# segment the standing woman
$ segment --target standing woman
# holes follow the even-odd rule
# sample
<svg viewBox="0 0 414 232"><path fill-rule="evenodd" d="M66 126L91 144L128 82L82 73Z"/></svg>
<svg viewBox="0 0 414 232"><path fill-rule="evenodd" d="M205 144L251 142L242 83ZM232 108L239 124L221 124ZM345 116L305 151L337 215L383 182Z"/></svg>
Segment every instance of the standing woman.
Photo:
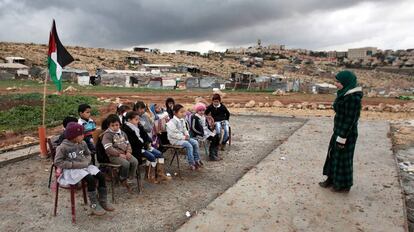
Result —
<svg viewBox="0 0 414 232"><path fill-rule="evenodd" d="M345 70L340 72L336 76L337 96L333 105L335 113L333 133L330 142L327 156L323 170L323 174L328 177L326 181L318 183L320 186L326 188L333 186L333 192L349 192L351 187L353 184L353 160L355 147L358 135L358 121L360 116L361 106L361 100L363 96L362 88L357 86L357 78L353 72Z"/></svg>

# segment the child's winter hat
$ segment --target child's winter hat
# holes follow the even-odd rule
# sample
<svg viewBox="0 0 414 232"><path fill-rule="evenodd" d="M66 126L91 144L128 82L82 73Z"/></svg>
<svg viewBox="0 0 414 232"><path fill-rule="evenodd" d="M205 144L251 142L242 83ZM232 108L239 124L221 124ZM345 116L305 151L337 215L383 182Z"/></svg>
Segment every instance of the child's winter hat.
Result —
<svg viewBox="0 0 414 232"><path fill-rule="evenodd" d="M196 104L195 104L194 108L195 112L201 111L205 111L206 110L206 106L202 103L200 102Z"/></svg>
<svg viewBox="0 0 414 232"><path fill-rule="evenodd" d="M70 122L67 126L64 132L64 137L69 140L76 138L78 136L83 135L84 130L82 125L79 124L74 122Z"/></svg>

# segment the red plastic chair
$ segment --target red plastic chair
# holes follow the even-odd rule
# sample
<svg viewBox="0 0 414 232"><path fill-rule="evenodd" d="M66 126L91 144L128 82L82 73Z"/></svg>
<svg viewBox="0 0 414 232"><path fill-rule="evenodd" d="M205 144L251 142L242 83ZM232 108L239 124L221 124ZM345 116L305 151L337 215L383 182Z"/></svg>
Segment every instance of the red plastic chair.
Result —
<svg viewBox="0 0 414 232"><path fill-rule="evenodd" d="M56 180L55 178L56 184L56 192L55 197L54 212L54 216L56 216L57 212L58 200L59 192L59 188L67 189L70 190L71 213L72 217L72 223L76 223L76 217L75 202L76 204L75 198L75 194L77 190L81 188L83 193L83 198L85 206L87 204L86 187L86 182L82 180L81 182L75 185L63 186L59 184L57 180L62 173L62 169L58 168L57 167L55 172Z"/></svg>

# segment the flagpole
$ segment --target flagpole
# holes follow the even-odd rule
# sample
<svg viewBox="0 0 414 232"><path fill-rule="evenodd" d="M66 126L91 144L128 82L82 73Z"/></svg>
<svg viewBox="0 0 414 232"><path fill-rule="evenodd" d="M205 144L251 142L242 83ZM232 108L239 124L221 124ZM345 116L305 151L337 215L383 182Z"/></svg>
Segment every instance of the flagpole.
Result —
<svg viewBox="0 0 414 232"><path fill-rule="evenodd" d="M43 158L47 158L47 150L46 131L45 121L46 115L46 99L47 85L47 81L49 74L48 70L47 70L45 75L43 93L43 99L42 118L42 124L38 129L39 137L40 151L40 157Z"/></svg>
<svg viewBox="0 0 414 232"><path fill-rule="evenodd" d="M44 82L43 97L43 103L42 120L42 126L45 127L45 123L46 111L46 99L47 85L48 75L48 71L46 71L46 74Z"/></svg>

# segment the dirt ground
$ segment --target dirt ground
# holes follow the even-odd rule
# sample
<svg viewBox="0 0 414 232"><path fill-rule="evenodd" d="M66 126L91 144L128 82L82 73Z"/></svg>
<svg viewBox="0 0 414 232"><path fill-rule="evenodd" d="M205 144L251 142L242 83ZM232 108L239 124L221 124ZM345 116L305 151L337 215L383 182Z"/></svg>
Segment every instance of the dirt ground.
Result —
<svg viewBox="0 0 414 232"><path fill-rule="evenodd" d="M144 191L141 195L129 194L121 187L116 188L116 211L99 218L93 217L88 215L87 207L82 205L81 194L77 193L77 225L72 225L70 220L69 193L65 190L61 190L57 217L52 216L54 192L47 188L48 171L50 166L50 161L44 161L34 158L12 164L1 168L0 177L3 181L0 184L0 231L88 231L92 230L97 231L173 231L189 219L184 215L188 211L194 214L204 208L218 196L231 186L243 175L272 151L306 122L302 119L275 117L256 117L256 123L252 125L250 116L239 116L231 118L233 141L232 146L221 153L225 159L220 162L206 162L206 167L201 171L191 173L186 167L183 157L181 159L183 179L175 178L168 184L153 185L145 184ZM177 170L174 164L169 171L174 174ZM166 158L171 158L170 154L166 154ZM204 151L201 156L205 159Z"/></svg>

